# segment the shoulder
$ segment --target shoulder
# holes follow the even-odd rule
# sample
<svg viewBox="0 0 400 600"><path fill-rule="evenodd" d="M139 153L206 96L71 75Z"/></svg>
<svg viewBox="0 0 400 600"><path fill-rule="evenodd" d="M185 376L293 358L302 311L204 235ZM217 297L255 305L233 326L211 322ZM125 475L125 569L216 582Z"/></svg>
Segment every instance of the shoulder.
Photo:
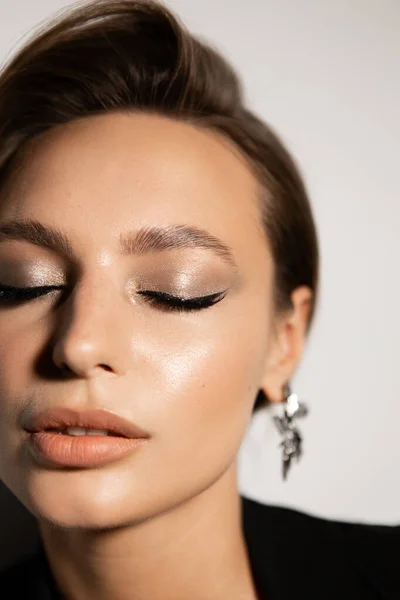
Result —
<svg viewBox="0 0 400 600"><path fill-rule="evenodd" d="M264 504L255 500L242 496L243 524L246 537L254 563L260 567L268 560L282 577L294 577L299 584L302 580L307 591L314 586L322 594L324 581L334 582L332 595L342 593L341 598L350 597L392 599L400 597L400 584L398 578L400 567L399 549L400 545L400 525L384 525L338 521L322 518L289 508ZM343 591L347 588L349 596L344 596Z"/></svg>
<svg viewBox="0 0 400 600"><path fill-rule="evenodd" d="M350 532L364 534L374 534L392 537L400 535L400 523L392 525L375 524L359 522L352 522L330 519L313 515L296 509L278 505L266 504L246 496L241 495L243 510L249 513L251 519L256 519L258 524L269 523L271 520L280 522L282 524L296 524L301 527L311 527L319 529L333 528L333 527Z"/></svg>

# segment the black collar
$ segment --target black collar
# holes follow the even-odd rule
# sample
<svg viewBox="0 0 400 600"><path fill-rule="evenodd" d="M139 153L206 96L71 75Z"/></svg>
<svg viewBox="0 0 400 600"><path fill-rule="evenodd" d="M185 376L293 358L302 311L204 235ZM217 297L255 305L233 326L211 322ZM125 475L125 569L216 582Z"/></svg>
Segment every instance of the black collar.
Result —
<svg viewBox="0 0 400 600"><path fill-rule="evenodd" d="M243 526L256 586L265 600L292 600L296 598L315 598L326 600L398 600L400 596L399 576L400 572L400 526L380 525L340 522L313 516L288 508L266 505L242 496Z"/></svg>

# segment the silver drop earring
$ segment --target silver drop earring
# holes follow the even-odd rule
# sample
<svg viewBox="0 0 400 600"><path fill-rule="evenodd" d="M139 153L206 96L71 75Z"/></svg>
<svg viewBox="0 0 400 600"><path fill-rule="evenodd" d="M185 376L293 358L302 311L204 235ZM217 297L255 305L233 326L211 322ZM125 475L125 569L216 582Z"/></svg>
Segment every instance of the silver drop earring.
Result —
<svg viewBox="0 0 400 600"><path fill-rule="evenodd" d="M307 407L304 403L299 402L297 394L293 393L289 382L286 386L284 413L282 417L274 416L273 420L279 432L283 437L281 444L283 451L282 473L284 481L286 480L289 469L293 460L298 461L302 453L302 438L299 431L296 426L295 419L307 415L309 411Z"/></svg>

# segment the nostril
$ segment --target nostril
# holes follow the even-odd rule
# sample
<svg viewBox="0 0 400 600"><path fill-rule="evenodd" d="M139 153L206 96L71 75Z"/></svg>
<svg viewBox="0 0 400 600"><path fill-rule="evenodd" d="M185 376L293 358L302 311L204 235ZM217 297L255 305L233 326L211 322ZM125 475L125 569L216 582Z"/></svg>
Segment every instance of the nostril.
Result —
<svg viewBox="0 0 400 600"><path fill-rule="evenodd" d="M69 367L64 363L63 363L60 368L61 373L64 375L69 374L71 371Z"/></svg>

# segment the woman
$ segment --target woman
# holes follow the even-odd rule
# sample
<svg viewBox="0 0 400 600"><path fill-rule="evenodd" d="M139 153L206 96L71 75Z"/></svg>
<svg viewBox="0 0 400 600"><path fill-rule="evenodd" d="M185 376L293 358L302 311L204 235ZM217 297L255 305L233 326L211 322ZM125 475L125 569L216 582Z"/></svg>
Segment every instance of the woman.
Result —
<svg viewBox="0 0 400 600"><path fill-rule="evenodd" d="M278 424L283 435L283 468L286 476L292 458L299 455L301 438L293 420L304 410L290 386L310 329L317 299L318 243L309 201L296 164L275 134L245 106L235 71L217 52L194 38L165 6L157 3L103 0L71 8L41 30L7 65L0 78L0 475L5 484L37 519L42 542L37 553L6 570L0 577L2 598L116 600L242 600L296 598L395 598L399 594L396 575L399 528L328 521L289 509L267 506L237 494L237 454L253 412L268 402L284 402L285 412Z"/></svg>

